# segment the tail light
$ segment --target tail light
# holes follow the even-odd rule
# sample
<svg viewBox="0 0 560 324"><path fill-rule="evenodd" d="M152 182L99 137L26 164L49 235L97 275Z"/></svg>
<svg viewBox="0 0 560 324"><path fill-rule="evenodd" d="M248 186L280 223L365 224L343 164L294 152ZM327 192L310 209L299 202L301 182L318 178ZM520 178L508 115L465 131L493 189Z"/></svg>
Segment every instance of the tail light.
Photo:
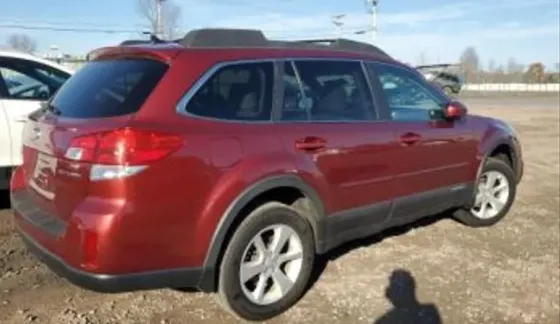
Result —
<svg viewBox="0 0 560 324"><path fill-rule="evenodd" d="M181 138L175 135L165 134L149 131L144 131L127 128L106 132L86 135L74 138L66 152L65 157L71 160L107 165L140 165L156 161L165 157L180 148L182 142Z"/></svg>
<svg viewBox="0 0 560 324"><path fill-rule="evenodd" d="M145 169L147 164L161 159L169 155L181 147L182 143L181 138L175 135L161 133L157 132L137 130L129 128L125 128L106 132L91 134L74 138L71 142L64 156L70 160L93 163L90 173L90 180L105 180L126 177L137 173Z"/></svg>

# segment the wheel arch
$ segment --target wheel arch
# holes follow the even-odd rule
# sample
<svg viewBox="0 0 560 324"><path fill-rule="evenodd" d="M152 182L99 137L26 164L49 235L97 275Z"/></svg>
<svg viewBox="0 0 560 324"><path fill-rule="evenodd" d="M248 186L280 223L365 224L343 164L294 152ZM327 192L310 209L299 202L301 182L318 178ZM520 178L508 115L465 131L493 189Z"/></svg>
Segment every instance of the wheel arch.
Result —
<svg viewBox="0 0 560 324"><path fill-rule="evenodd" d="M501 138L494 141L486 147L488 148L484 150L483 157L480 162L477 172L477 179L478 179L482 170L483 166L485 162L488 158L497 156L503 154L507 157L508 161L513 169L516 170L518 162L517 160L517 156L515 152L515 146L512 139L508 138Z"/></svg>
<svg viewBox="0 0 560 324"><path fill-rule="evenodd" d="M268 177L258 181L247 188L231 202L218 223L212 237L204 263L204 273L199 284L199 288L204 291L215 291L217 284L217 272L219 267L219 263L225 249L233 233L237 227L254 206L254 203L259 202L263 198L273 197L272 193L293 193L297 192L311 204L311 210L307 212L298 211L308 220L313 230L315 243L317 247L322 246L324 232L324 227L325 207L317 191L310 185L297 175L280 175ZM268 199L271 200L282 200L280 199Z"/></svg>

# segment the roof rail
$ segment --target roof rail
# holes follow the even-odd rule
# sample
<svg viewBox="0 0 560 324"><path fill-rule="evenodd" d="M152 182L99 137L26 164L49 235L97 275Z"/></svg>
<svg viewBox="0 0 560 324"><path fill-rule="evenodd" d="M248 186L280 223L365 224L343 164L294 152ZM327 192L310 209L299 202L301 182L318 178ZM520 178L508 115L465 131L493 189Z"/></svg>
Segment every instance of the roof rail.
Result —
<svg viewBox="0 0 560 324"><path fill-rule="evenodd" d="M125 40L118 45L122 46L137 45L146 44L150 44L153 42L149 40Z"/></svg>
<svg viewBox="0 0 560 324"><path fill-rule="evenodd" d="M418 68L441 68L451 67L460 66L460 63L441 63L439 64L435 64L419 65L415 67Z"/></svg>
<svg viewBox="0 0 560 324"><path fill-rule="evenodd" d="M192 48L207 47L213 48L220 47L266 47L270 44L261 30L241 29L209 28L204 29L197 29L189 31L179 43L180 44L186 47Z"/></svg>
<svg viewBox="0 0 560 324"><path fill-rule="evenodd" d="M346 51L361 52L371 53L390 58L388 54L375 45L343 38L336 38L334 39L324 39L304 40L294 41L297 43L303 43L317 45L326 44L322 45L329 49L336 50Z"/></svg>
<svg viewBox="0 0 560 324"><path fill-rule="evenodd" d="M261 30L247 29L213 28L204 28L190 30L183 38L170 41L161 40L156 35L150 34L150 40L128 40L121 43L122 46L133 45L167 43L175 43L188 48L238 48L242 47L265 48L273 48L318 49L369 53L388 58L392 57L376 46L366 43L342 38L332 39L298 40L293 41L275 40L268 40Z"/></svg>
<svg viewBox="0 0 560 324"><path fill-rule="evenodd" d="M152 33L148 32L143 33L150 36L148 40L126 40L120 43L121 46L134 45L150 44L167 43L168 41L161 39L156 35ZM173 40L175 41L170 41L173 42L177 42L177 40Z"/></svg>

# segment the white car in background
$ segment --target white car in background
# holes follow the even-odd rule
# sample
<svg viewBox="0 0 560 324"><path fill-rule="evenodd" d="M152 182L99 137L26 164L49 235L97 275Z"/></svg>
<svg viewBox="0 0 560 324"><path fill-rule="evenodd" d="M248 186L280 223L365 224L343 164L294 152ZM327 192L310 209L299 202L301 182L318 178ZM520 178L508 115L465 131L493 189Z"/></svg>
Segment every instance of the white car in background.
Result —
<svg viewBox="0 0 560 324"><path fill-rule="evenodd" d="M22 142L21 135L27 115L41 107L40 103L50 98L73 73L73 71L57 63L28 54L10 51L0 51L0 190L8 188L12 167L22 164Z"/></svg>

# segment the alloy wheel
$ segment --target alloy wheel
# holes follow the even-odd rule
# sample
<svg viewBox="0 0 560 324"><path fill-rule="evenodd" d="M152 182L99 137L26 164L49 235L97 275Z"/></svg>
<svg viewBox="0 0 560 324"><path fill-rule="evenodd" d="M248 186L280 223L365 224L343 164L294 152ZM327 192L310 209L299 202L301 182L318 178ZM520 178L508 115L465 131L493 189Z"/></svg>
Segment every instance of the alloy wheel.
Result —
<svg viewBox="0 0 560 324"><path fill-rule="evenodd" d="M243 293L252 302L258 305L268 305L276 302L283 298L293 287L301 272L303 261L303 248L301 239L291 227L283 224L270 225L253 237L243 253L239 274L239 278Z"/></svg>
<svg viewBox="0 0 560 324"><path fill-rule="evenodd" d="M510 185L505 175L497 171L493 170L494 171L489 171L482 174L478 186L474 205L470 212L476 217L482 219L489 219L498 215L506 205L509 198L510 190Z"/></svg>

